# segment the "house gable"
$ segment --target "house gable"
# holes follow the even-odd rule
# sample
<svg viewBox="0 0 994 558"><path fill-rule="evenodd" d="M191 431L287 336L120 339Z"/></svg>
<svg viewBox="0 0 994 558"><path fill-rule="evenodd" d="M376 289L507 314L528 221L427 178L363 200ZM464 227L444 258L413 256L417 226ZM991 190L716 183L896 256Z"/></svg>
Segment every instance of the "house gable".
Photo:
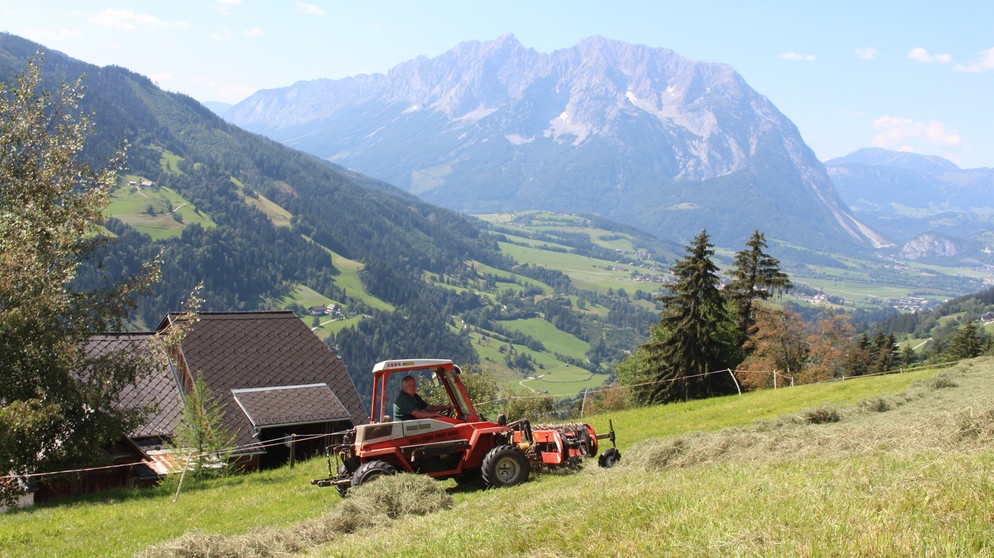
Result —
<svg viewBox="0 0 994 558"><path fill-rule="evenodd" d="M344 363L292 312L200 313L184 339L176 361L187 386L200 373L215 397L219 398L224 412L223 426L234 435L241 454L264 452L260 430L310 422L279 419L297 414L296 405L307 405L309 417L322 416L338 423L339 430L351 425L368 422L368 417ZM181 314L169 314L160 329L184 318ZM290 391L293 387L326 385L324 390ZM236 398L236 393L248 406L248 413Z"/></svg>

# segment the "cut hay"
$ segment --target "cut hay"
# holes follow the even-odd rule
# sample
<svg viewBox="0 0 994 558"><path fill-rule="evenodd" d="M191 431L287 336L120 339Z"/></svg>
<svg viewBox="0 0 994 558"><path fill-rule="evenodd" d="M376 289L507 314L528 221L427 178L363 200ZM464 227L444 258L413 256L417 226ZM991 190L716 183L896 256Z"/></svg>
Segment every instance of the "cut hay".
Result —
<svg viewBox="0 0 994 558"><path fill-rule="evenodd" d="M994 409L989 405L987 409L982 411L978 411L972 408L967 409L961 412L956 422L957 426L956 437L957 441L967 441L988 442L994 439Z"/></svg>
<svg viewBox="0 0 994 558"><path fill-rule="evenodd" d="M826 405L744 427L726 429L716 433L699 432L668 439L650 439L628 448L624 461L619 464L619 469L649 472L727 462L745 462L764 463L805 458L843 459L855 454L878 451L901 454L930 449L964 451L984 447L994 440L994 402L979 394L989 394L977 382L987 382L987 378L969 374L969 363L954 367L926 380L915 382L902 392L874 397L849 406ZM934 412L937 400L948 401L950 407L971 406L954 416Z"/></svg>
<svg viewBox="0 0 994 558"><path fill-rule="evenodd" d="M838 422L843 418L840 411L835 405L825 405L817 408L804 411L802 415L806 423L811 424L822 424Z"/></svg>
<svg viewBox="0 0 994 558"><path fill-rule="evenodd" d="M453 498L439 484L428 476L402 474L381 478L352 490L350 496L324 516L297 524L291 527L258 529L248 534L227 537L222 535L191 532L179 538L149 548L138 555L145 557L200 558L268 558L295 555L314 547L334 540L341 535L384 526L395 520L408 515L423 515L453 507Z"/></svg>

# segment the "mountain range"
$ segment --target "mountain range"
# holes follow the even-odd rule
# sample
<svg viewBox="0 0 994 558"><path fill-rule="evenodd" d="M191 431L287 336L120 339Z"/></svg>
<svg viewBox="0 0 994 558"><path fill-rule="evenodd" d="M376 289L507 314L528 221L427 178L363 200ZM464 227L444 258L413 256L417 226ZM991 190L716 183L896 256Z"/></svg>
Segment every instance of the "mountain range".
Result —
<svg viewBox="0 0 994 558"><path fill-rule="evenodd" d="M667 49L628 44L594 36L547 55L526 47L509 34L490 42L466 42L435 58L417 57L381 74L298 82L286 88L260 91L223 112L228 121L314 155L391 183L432 203L465 213L490 213L534 209L596 215L637 227L667 240L685 242L705 227L717 245L739 246L758 228L770 238L817 249L869 250L889 245L889 240L861 222L841 200L824 166L807 146L793 123L728 65L693 61Z"/></svg>
<svg viewBox="0 0 994 558"><path fill-rule="evenodd" d="M159 89L148 78L119 67L96 67L13 35L0 32L0 82L11 84L38 52L44 85L51 92L81 76L86 90L80 109L94 118L96 133L87 139L84 157L95 167L107 160L124 138L129 144L128 159L104 227L116 237L98 268L81 267L80 282L102 286L104 278L130 275L145 261L160 257L163 279L151 297L141 300L131 326L153 328L164 313L178 310L196 284L203 283L204 311L295 309L344 358L361 393L368 390L371 363L398 355L437 355L494 370L510 384L541 369L546 389L570 391L600 385L618 360L642 341L661 310L654 296L667 282L667 266L681 251L671 240L706 227L709 232L760 229L787 236L788 244L770 244L793 268L827 285L831 277L893 283L935 296L970 292L980 280L937 272L907 274L888 262L838 256L844 250L866 250L875 243L837 195L825 169L797 137L796 130L759 95L749 94L771 120L752 144L746 135L728 138L671 130L727 148L727 174L709 178L704 169L721 157L687 163L687 174L659 184L676 184L697 201L663 211L693 216L663 240L644 233L632 218L622 225L594 215L574 216L534 211L478 219L429 203L390 184L254 134L223 120L193 98ZM550 154L617 143L619 138L590 136L576 145L577 137L551 134L520 145L547 142ZM745 87L729 68L685 62L687 72L721 71ZM336 319L308 316L314 306L334 309ZM700 115L718 114L719 99L709 98ZM721 113L721 119L758 121L758 115ZM569 194L578 205L587 188L579 181ZM658 121L634 125L645 132L667 128ZM833 241L829 251L815 254L802 249ZM648 197L631 202L636 211L650 212ZM669 148L689 156L698 144ZM808 267L795 262L812 254L819 259ZM745 236L723 246L736 250L744 246ZM782 125L788 139L772 134L773 124ZM622 48L614 42L596 39L592 43ZM621 120L634 123L641 108ZM498 43L515 51L512 37ZM604 119L603 127L621 126Z"/></svg>
<svg viewBox="0 0 994 558"><path fill-rule="evenodd" d="M841 196L859 219L891 238L900 240L899 256L906 259L961 260L980 259L990 262L990 251L994 241L994 168L962 169L944 158L867 147L846 156L826 161L825 165Z"/></svg>

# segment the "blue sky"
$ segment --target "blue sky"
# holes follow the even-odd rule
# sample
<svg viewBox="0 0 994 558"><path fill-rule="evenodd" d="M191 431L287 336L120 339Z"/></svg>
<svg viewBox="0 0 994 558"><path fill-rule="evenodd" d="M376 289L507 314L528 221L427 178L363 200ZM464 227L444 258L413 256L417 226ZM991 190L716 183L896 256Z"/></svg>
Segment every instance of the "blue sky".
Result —
<svg viewBox="0 0 994 558"><path fill-rule="evenodd" d="M815 3L798 0L601 1L583 0L410 0L337 1L307 0L86 0L0 0L0 28L96 65L115 64L148 76L166 90L185 93L201 101L238 102L257 90L287 86L297 81L386 71L397 64L420 55L434 57L467 40L489 41L511 32L524 46L546 53L575 45L580 39L592 35L668 49L695 60L726 63L734 67L756 91L766 96L797 125L804 139L822 161L872 146L944 156L964 168L994 167L994 6L989 0L948 1L833 0Z"/></svg>

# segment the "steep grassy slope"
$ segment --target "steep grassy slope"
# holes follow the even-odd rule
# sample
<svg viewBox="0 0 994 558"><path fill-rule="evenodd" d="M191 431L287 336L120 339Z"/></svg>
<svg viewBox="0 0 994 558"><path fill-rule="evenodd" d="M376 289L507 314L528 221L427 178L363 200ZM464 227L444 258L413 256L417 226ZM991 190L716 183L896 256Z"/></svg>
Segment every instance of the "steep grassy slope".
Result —
<svg viewBox="0 0 994 558"><path fill-rule="evenodd" d="M450 481L417 488L433 496L432 513L366 509L358 493L347 506L330 490L310 486L307 479L323 475L324 461L315 460L287 469L185 487L173 503L175 486L145 492L126 492L0 516L0 556L125 556L148 548L147 555L225 556L224 551L261 556L288 549L316 556L412 556L435 555L509 556L918 555L983 555L994 551L990 518L994 512L994 449L994 359L978 359L948 369L758 392L732 397L628 411L588 419L601 431L613 419L624 458L619 466L604 471L589 463L575 474L533 474L530 482L504 491L457 488ZM415 489L395 484L383 489L395 492Z"/></svg>

